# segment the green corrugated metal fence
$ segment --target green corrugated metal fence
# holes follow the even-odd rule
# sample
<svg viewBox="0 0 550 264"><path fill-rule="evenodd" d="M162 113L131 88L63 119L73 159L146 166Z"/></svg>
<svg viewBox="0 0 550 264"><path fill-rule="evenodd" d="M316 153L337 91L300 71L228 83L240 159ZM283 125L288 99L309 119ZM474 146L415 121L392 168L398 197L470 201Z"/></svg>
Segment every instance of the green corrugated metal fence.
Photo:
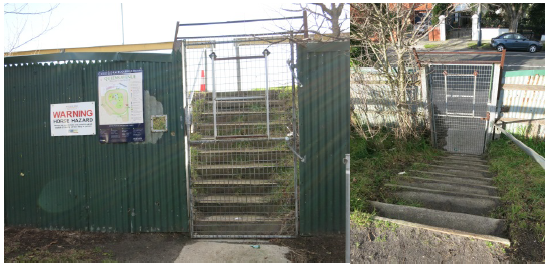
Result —
<svg viewBox="0 0 550 264"><path fill-rule="evenodd" d="M114 53L80 55L68 54L51 57L5 58L4 105L5 113L4 182L5 224L15 226L31 226L52 229L70 229L115 232L188 232L188 224L184 151L184 121L181 55L149 54L142 55ZM50 104L95 101L96 105L96 126L99 126L98 107L98 71L123 70L128 69L143 69L144 117L147 126L151 114L164 114L168 116L168 130L155 142L149 133L147 143L100 144L98 135L52 137L50 133ZM35 63L46 60L62 60L68 57L80 60L110 60L101 62L69 62L65 64ZM158 109L162 105L162 113L152 112L153 105Z"/></svg>
<svg viewBox="0 0 550 264"><path fill-rule="evenodd" d="M345 154L349 154L350 124L350 46L349 42L336 42L334 43L312 43L305 46L298 45L298 78L302 85L298 90L299 106L300 155L306 156L306 163L300 163L300 234L305 235L340 232L345 232L345 165L343 161Z"/></svg>

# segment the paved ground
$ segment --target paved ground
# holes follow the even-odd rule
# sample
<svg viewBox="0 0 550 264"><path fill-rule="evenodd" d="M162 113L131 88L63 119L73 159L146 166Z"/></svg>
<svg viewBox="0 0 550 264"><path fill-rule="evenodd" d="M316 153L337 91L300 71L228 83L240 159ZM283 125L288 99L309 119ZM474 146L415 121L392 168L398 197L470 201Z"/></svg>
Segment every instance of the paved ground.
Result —
<svg viewBox="0 0 550 264"><path fill-rule="evenodd" d="M545 51L542 51L534 53L530 53L526 51L507 51L505 61L504 71L531 70L541 70L545 68ZM476 50L467 48L467 43L476 42L471 40L466 40L453 39L443 42L437 42L421 41L414 47L419 51L429 51L423 47L426 44L444 44L437 48L428 50L430 51L461 52L493 52L496 50ZM458 54L456 55L431 55L428 57L432 60L443 60L447 61L452 60L500 60L500 54ZM428 55L422 55L420 59L425 60Z"/></svg>
<svg viewBox="0 0 550 264"><path fill-rule="evenodd" d="M290 250L286 247L269 244L269 242L264 240L193 240L184 246L174 263L286 263L290 262L284 257Z"/></svg>

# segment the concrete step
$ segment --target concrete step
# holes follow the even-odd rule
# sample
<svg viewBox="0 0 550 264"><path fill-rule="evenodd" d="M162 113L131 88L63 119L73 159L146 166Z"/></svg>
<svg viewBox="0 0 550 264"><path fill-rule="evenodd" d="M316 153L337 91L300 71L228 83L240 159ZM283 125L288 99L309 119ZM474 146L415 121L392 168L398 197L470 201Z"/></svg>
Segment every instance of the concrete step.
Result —
<svg viewBox="0 0 550 264"><path fill-rule="evenodd" d="M239 136L262 135L267 135L267 124L264 122L256 122L254 123L216 123L218 137L219 136ZM275 137L284 137L289 132L287 127L291 127L291 121L270 121L269 127L270 136ZM203 136L214 136L214 123L200 123L195 125L193 133L198 133Z"/></svg>
<svg viewBox="0 0 550 264"><path fill-rule="evenodd" d="M452 168L461 168L470 169L478 171L484 171L489 172L489 167L488 165L475 162L466 162L450 160L435 160L434 162L433 160L433 165L446 166L448 166Z"/></svg>
<svg viewBox="0 0 550 264"><path fill-rule="evenodd" d="M506 229L506 221L502 219L497 219L475 215L422 208L390 204L371 201L370 204L376 211L378 215L383 217L402 220L431 226L439 227L468 232L476 234L495 236L503 238L505 237Z"/></svg>
<svg viewBox="0 0 550 264"><path fill-rule="evenodd" d="M451 167L435 165L427 165L429 166L425 169L428 171L436 173L441 173L450 175L461 176L475 177L484 178L490 178L493 176L487 171L470 169L470 168L466 169L466 168L463 169L455 167Z"/></svg>
<svg viewBox="0 0 550 264"><path fill-rule="evenodd" d="M210 179L208 180L200 179L192 182L192 188L199 193L216 194L267 194L271 193L279 186L280 182L272 179Z"/></svg>
<svg viewBox="0 0 550 264"><path fill-rule="evenodd" d="M242 91L220 92L216 92L216 94L217 98L238 97L245 97L256 96L254 97L260 96L264 97L266 94L265 90L259 90L255 91ZM195 92L194 96L194 100L212 100L212 92ZM278 98L281 93L283 97L289 96L285 94L278 90L270 90L269 93L269 98L276 99Z"/></svg>
<svg viewBox="0 0 550 264"><path fill-rule="evenodd" d="M226 150L198 150L196 157L197 164L224 164L247 163L277 163L280 161L289 161L293 158L291 151L287 148L282 150L266 149L238 149L234 150L230 149Z"/></svg>
<svg viewBox="0 0 550 264"><path fill-rule="evenodd" d="M419 202L426 208L444 211L463 213L478 215L487 215L499 205L500 198L495 196L477 195L435 190L391 184L386 184L387 187L395 188L393 194L402 199L413 202Z"/></svg>
<svg viewBox="0 0 550 264"><path fill-rule="evenodd" d="M274 214L283 211L289 206L294 204L294 200L291 196L287 197L289 201L283 200L279 196L271 195L248 195L226 194L195 194L193 202L193 207L195 212L206 213L241 214L239 213L251 213Z"/></svg>
<svg viewBox="0 0 550 264"><path fill-rule="evenodd" d="M260 111L265 112L267 107L265 99L261 100L246 100L224 101L217 101L216 103L217 111L221 113L222 112L227 111L231 112L236 111ZM269 105L270 111L284 111L292 108L290 101L285 100L273 100L269 99ZM203 112L212 112L213 106L213 101L206 101L202 107ZM194 110L198 109L196 106Z"/></svg>
<svg viewBox="0 0 550 264"><path fill-rule="evenodd" d="M480 177L463 176L459 176L451 174L434 172L428 171L414 170L410 170L409 173L419 176L420 178L424 178L442 180L451 182L468 184L479 185L486 185L490 186L492 183L492 178Z"/></svg>
<svg viewBox="0 0 550 264"><path fill-rule="evenodd" d="M239 176L243 178L248 178L248 176L254 177L257 179L266 179L270 177L275 174L280 173L293 168L293 163L288 162L288 164L268 163L257 163L235 164L207 165L200 165L194 166L193 170L197 173L197 176L204 176L220 178L225 178L228 176Z"/></svg>
<svg viewBox="0 0 550 264"><path fill-rule="evenodd" d="M417 177L404 176L398 178L398 185L422 188L427 189L437 190L470 194L474 194L492 196L496 196L498 193L496 187L484 185L477 185L461 183L454 182L442 180Z"/></svg>
<svg viewBox="0 0 550 264"><path fill-rule="evenodd" d="M479 165L483 165L488 166L488 162L485 160L466 160L449 157L442 157L437 160L437 161L442 162L446 162L458 164L464 164Z"/></svg>
<svg viewBox="0 0 550 264"><path fill-rule="evenodd" d="M216 114L216 122L221 123L241 123L266 122L267 118L266 111L232 111L230 112L220 112ZM291 120L292 112L275 111L271 111L269 116L270 121L287 120ZM213 123L214 119L213 112L205 112L200 115L199 120L193 120L194 124L203 123Z"/></svg>
<svg viewBox="0 0 550 264"><path fill-rule="evenodd" d="M225 235L233 236L252 235L295 235L293 229L294 231L295 222L293 217L287 216L269 216L253 214L221 214L217 215L213 215L199 216L195 218L193 228L194 228L193 233L206 236L210 235L214 236Z"/></svg>
<svg viewBox="0 0 550 264"><path fill-rule="evenodd" d="M486 162L485 158L482 156L477 155L459 154L448 154L441 157L441 158L457 160L465 161L482 162Z"/></svg>

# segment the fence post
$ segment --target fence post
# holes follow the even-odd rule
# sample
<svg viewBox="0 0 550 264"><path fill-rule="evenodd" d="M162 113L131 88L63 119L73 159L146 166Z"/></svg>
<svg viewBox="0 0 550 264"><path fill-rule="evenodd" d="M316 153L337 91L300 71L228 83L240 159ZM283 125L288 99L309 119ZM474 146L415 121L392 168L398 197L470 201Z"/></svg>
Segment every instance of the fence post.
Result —
<svg viewBox="0 0 550 264"><path fill-rule="evenodd" d="M425 124L427 128L429 128L431 132L430 137L430 141L433 147L435 144L433 133L434 132L432 128L432 115L430 99L428 87L428 80L427 71L426 67L420 67L421 90L422 101L424 114L425 115L425 119L427 123Z"/></svg>
<svg viewBox="0 0 550 264"><path fill-rule="evenodd" d="M471 18L472 18L472 34L471 39L474 40L478 40L479 38L478 25L479 17L477 14L473 14ZM482 29L480 28L479 28L480 31Z"/></svg>
<svg viewBox="0 0 550 264"><path fill-rule="evenodd" d="M440 36L440 41L445 41L446 39L446 26L445 21L446 17L444 15L440 15L442 16L439 16Z"/></svg>
<svg viewBox="0 0 550 264"><path fill-rule="evenodd" d="M495 121L497 117L497 102L500 83L500 74L501 68L499 64L499 66L495 65L494 68L492 84L491 93L488 104L488 109L490 113L485 143L485 149L487 149L489 143L493 137Z"/></svg>
<svg viewBox="0 0 550 264"><path fill-rule="evenodd" d="M350 263L350 154L345 154L344 162L346 165L346 250L346 263Z"/></svg>

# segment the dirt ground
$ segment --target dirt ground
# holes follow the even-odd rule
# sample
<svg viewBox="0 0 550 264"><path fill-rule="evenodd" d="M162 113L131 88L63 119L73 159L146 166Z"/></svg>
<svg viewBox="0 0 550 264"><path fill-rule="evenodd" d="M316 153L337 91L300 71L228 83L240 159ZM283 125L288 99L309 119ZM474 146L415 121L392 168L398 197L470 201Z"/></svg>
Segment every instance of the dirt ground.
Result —
<svg viewBox="0 0 550 264"><path fill-rule="evenodd" d="M358 263L447 263L493 263L508 262L509 258L506 255L506 249L503 245L459 236L454 236L432 231L393 224L385 222L374 221L363 226L352 224L351 233L351 263Z"/></svg>
<svg viewBox="0 0 550 264"><path fill-rule="evenodd" d="M4 262L126 262L130 263L153 262L169 263L175 261L184 245L191 240L186 233L149 233L133 234L111 233L98 233L74 231L52 231L33 228L5 227L4 232ZM293 262L344 262L344 235L335 235L333 236L311 237L300 237L296 239L272 239L271 243L289 247L290 251L286 257Z"/></svg>
<svg viewBox="0 0 550 264"><path fill-rule="evenodd" d="M274 244L289 247L290 251L286 256L286 258L295 263L345 263L345 234L340 234L338 235L330 235L310 237L300 237L296 239L273 239L270 241Z"/></svg>

